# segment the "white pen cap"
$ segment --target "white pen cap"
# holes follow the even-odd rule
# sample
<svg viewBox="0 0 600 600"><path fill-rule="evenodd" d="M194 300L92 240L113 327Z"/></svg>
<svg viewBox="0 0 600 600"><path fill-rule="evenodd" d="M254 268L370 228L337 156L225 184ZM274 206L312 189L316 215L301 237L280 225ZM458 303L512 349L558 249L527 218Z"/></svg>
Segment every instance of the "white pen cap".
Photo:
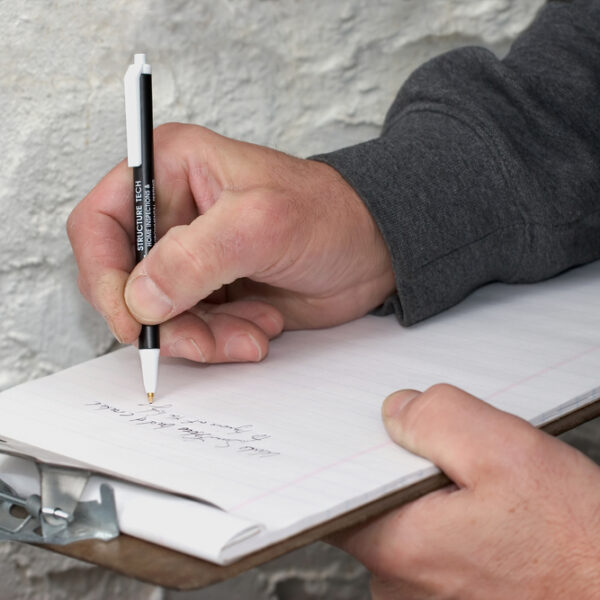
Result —
<svg viewBox="0 0 600 600"><path fill-rule="evenodd" d="M151 66L146 63L146 54L134 54L134 63L129 66L124 77L126 123L127 145L128 165L131 167L140 166L142 161L141 154L141 124L140 101L140 77L142 73L147 74L151 74Z"/></svg>

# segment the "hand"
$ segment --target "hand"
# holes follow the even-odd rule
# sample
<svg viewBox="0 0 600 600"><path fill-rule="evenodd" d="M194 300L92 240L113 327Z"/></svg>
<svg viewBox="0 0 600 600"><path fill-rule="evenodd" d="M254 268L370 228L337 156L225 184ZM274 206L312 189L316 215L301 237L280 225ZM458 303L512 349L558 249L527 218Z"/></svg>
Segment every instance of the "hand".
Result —
<svg viewBox="0 0 600 600"><path fill-rule="evenodd" d="M473 599L493 600L599 598L600 591L600 469L578 451L536 429L517 417L501 412L451 385L437 385L422 394L408 390L391 395L382 406L385 425L392 439L408 449L433 461L455 482L454 486L437 491L387 514L365 526L337 534L332 541L352 554L367 566L373 574L371 587L374 600Z"/></svg>
<svg viewBox="0 0 600 600"><path fill-rule="evenodd" d="M170 124L154 130L158 242L144 260L134 268L132 174L125 161L116 166L73 211L66 226L79 268L79 286L84 296L103 315L116 337L123 342L135 342L141 325L161 323L161 352L204 362L261 360L267 352L269 339L286 329L331 326L359 317L380 304L395 289L390 257L380 234L364 204L335 170L319 162L294 158L274 150L228 139L198 126Z"/></svg>

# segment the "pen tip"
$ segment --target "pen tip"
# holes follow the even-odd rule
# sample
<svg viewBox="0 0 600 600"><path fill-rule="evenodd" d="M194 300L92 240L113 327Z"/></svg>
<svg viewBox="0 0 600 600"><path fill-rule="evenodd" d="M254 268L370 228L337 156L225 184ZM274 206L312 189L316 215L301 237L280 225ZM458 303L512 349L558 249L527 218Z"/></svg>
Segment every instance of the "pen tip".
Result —
<svg viewBox="0 0 600 600"><path fill-rule="evenodd" d="M151 405L153 403L154 397L154 393L148 392L147 395L148 401Z"/></svg>

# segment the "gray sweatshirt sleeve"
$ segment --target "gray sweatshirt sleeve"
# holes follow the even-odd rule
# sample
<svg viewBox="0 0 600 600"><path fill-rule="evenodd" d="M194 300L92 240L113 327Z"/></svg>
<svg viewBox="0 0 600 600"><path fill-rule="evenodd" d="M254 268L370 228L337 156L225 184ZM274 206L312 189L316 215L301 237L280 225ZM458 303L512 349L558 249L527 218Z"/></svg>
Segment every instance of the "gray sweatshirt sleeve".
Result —
<svg viewBox="0 0 600 600"><path fill-rule="evenodd" d="M531 27L518 38L507 57L501 61L484 48L464 47L433 59L414 72L401 89L386 118L379 138L317 157L340 172L367 205L383 235L392 256L397 292L377 311L384 314L395 311L401 322L407 326L454 305L476 288L491 281L531 282L550 277L566 269L600 258L600 0L576 0L570 3L552 2L544 7Z"/></svg>

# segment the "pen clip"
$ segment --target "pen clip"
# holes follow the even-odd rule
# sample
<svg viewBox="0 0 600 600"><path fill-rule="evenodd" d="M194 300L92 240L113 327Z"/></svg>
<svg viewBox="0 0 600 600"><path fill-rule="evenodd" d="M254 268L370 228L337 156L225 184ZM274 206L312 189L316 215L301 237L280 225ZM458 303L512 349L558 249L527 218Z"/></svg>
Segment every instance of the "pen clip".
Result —
<svg viewBox="0 0 600 600"><path fill-rule="evenodd" d="M146 54L134 54L134 63L129 66L124 77L126 125L127 144L128 166L133 167L140 166L142 161L141 134L140 78L143 73L151 73L151 68L146 62Z"/></svg>

